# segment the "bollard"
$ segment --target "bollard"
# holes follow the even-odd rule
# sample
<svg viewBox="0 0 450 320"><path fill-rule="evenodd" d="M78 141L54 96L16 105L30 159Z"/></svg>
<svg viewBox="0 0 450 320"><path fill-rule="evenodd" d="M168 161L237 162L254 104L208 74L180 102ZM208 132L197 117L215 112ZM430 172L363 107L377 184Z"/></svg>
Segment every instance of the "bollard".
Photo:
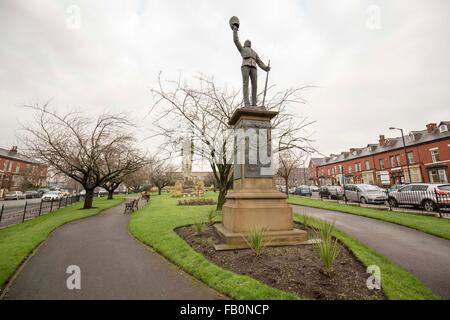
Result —
<svg viewBox="0 0 450 320"><path fill-rule="evenodd" d="M50 212L52 212L53 207L53 203L54 199L52 197L51 202Z"/></svg>
<svg viewBox="0 0 450 320"><path fill-rule="evenodd" d="M436 205L438 213L440 218L442 218L442 214L440 208L439 199L439 195L436 189L434 189L434 191L436 198Z"/></svg>
<svg viewBox="0 0 450 320"><path fill-rule="evenodd" d="M25 218L27 206L27 201L25 201L24 212L23 211L22 224L25 220Z"/></svg>
<svg viewBox="0 0 450 320"><path fill-rule="evenodd" d="M4 209L4 204L2 204L2 207L0 213L0 224L1 222L1 221Z"/></svg>
<svg viewBox="0 0 450 320"><path fill-rule="evenodd" d="M38 216L40 216L42 212L42 198L41 200L39 209L39 213Z"/></svg>
<svg viewBox="0 0 450 320"><path fill-rule="evenodd" d="M388 204L389 208L389 211L392 211L391 201L390 203L389 198L389 193L386 189L385 193L386 191L386 199L388 200L386 200Z"/></svg>

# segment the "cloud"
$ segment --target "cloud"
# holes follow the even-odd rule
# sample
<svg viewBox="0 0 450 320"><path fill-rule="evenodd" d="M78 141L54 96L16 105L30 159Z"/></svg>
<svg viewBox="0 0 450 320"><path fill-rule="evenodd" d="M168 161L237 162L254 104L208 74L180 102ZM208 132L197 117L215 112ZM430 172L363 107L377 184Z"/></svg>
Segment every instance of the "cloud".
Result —
<svg viewBox="0 0 450 320"><path fill-rule="evenodd" d="M311 1L210 1L204 0L182 1L95 1L8 0L0 2L0 145L7 147L14 143L19 120L26 121L30 116L18 106L36 99L53 99L53 104L59 108L78 108L93 113L105 110L130 112L145 127L150 125L150 119L144 117L152 101L148 88L154 85L159 71L163 71L166 78L177 78L180 73L187 82L200 72L213 76L221 85L240 88L240 58L233 44L228 21L230 16L237 15L241 22L240 35L242 39L250 38L255 49L264 61L271 60L272 70L269 80L280 88L311 84L319 87L304 92L309 102L306 106L292 106L297 112L317 121L311 128L318 150L326 154L373 142L392 125L410 130L421 129L428 122L448 120L449 90L450 23L447 16L450 6L449 1ZM368 27L368 6L379 7L379 30ZM71 28L73 12L68 9L75 5L80 10L79 28ZM142 146L152 148L154 144L144 140ZM147 133L144 129L138 136L143 139Z"/></svg>

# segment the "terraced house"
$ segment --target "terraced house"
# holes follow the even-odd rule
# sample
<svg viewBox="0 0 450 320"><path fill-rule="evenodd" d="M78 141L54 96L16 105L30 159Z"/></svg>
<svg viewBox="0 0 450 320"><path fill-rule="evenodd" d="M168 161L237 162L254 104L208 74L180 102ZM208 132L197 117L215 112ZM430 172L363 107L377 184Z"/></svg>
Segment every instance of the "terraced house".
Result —
<svg viewBox="0 0 450 320"><path fill-rule="evenodd" d="M16 190L27 184L38 186L46 184L48 168L47 166L33 160L18 152L17 147L13 146L10 150L2 148L0 148L0 198L5 191Z"/></svg>
<svg viewBox="0 0 450 320"><path fill-rule="evenodd" d="M378 143L370 144L360 148L355 148L322 158L311 158L309 165L309 173L311 182L318 185L333 185L347 183L361 183L376 184L382 186L389 186L397 183L424 182L445 183L449 181L450 145L450 121L442 121L438 124L432 123L426 124L426 129L418 131L412 131L404 136L406 151L403 145L402 137L390 138L380 135Z"/></svg>

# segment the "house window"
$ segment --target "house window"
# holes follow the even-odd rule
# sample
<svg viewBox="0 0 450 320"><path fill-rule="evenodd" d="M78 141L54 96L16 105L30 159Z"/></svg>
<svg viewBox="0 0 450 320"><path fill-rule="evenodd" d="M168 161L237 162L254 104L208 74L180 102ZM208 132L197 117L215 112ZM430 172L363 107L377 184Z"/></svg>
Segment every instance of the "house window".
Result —
<svg viewBox="0 0 450 320"><path fill-rule="evenodd" d="M389 157L390 161L390 166L392 167L396 167L395 160L394 156L391 156Z"/></svg>
<svg viewBox="0 0 450 320"><path fill-rule="evenodd" d="M352 173L352 166L348 166L348 173Z"/></svg>
<svg viewBox="0 0 450 320"><path fill-rule="evenodd" d="M438 148L432 148L434 149L430 149L431 157L432 158L432 162L436 162L440 161L439 155L439 151Z"/></svg>
<svg viewBox="0 0 450 320"><path fill-rule="evenodd" d="M20 165L18 164L16 164L15 172L18 173L19 173L20 169Z"/></svg>
<svg viewBox="0 0 450 320"><path fill-rule="evenodd" d="M368 160L366 160L365 163L365 168L366 170L370 170L370 164Z"/></svg>
<svg viewBox="0 0 450 320"><path fill-rule="evenodd" d="M379 159L379 165L381 170L385 169L384 160L385 159Z"/></svg>
<svg viewBox="0 0 450 320"><path fill-rule="evenodd" d="M446 169L442 168L437 168L435 169L430 169L429 172L429 178L431 183L447 183L448 181L447 172L446 174Z"/></svg>
<svg viewBox="0 0 450 320"><path fill-rule="evenodd" d="M360 163L356 163L355 166L355 171L357 172L361 171L361 164Z"/></svg>
<svg viewBox="0 0 450 320"><path fill-rule="evenodd" d="M400 155L396 155L395 158L395 162L396 166L400 166Z"/></svg>
<svg viewBox="0 0 450 320"><path fill-rule="evenodd" d="M408 152L407 155L408 160L409 164L413 164L414 162L414 156L413 152Z"/></svg>

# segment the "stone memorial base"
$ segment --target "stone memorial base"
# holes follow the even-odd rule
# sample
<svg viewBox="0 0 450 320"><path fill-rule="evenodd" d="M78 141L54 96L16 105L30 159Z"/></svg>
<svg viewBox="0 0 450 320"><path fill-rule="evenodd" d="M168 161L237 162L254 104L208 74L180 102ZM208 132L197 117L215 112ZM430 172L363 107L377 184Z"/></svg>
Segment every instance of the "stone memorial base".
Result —
<svg viewBox="0 0 450 320"><path fill-rule="evenodd" d="M215 228L221 238L223 243L215 245L216 250L228 250L249 247L246 238L248 232L253 229L264 229L264 243L268 246L297 245L305 243L308 239L307 232L303 230L294 229L292 208L286 203L286 195L275 190L274 185L271 189L242 189L234 192L230 192L222 209L223 215L223 223L214 225ZM273 184L273 179L268 179L267 183ZM262 183L261 179L257 179L256 183Z"/></svg>
<svg viewBox="0 0 450 320"><path fill-rule="evenodd" d="M254 229L263 229L265 246L297 245L307 243L308 239L307 232L303 230L294 229L292 208L287 204L287 195L276 190L273 175L260 175L262 165L251 165L241 162L241 164L235 164L233 190L228 193L222 209L223 217L223 222L214 226L222 240L221 244L214 245L216 250L229 250L249 247L246 239L248 232ZM236 110L229 123L236 129L251 130L268 130L267 142L263 142L270 146L271 141L270 130L270 120L278 113L261 108L246 107ZM246 157L248 157L249 148L247 144L246 149Z"/></svg>

